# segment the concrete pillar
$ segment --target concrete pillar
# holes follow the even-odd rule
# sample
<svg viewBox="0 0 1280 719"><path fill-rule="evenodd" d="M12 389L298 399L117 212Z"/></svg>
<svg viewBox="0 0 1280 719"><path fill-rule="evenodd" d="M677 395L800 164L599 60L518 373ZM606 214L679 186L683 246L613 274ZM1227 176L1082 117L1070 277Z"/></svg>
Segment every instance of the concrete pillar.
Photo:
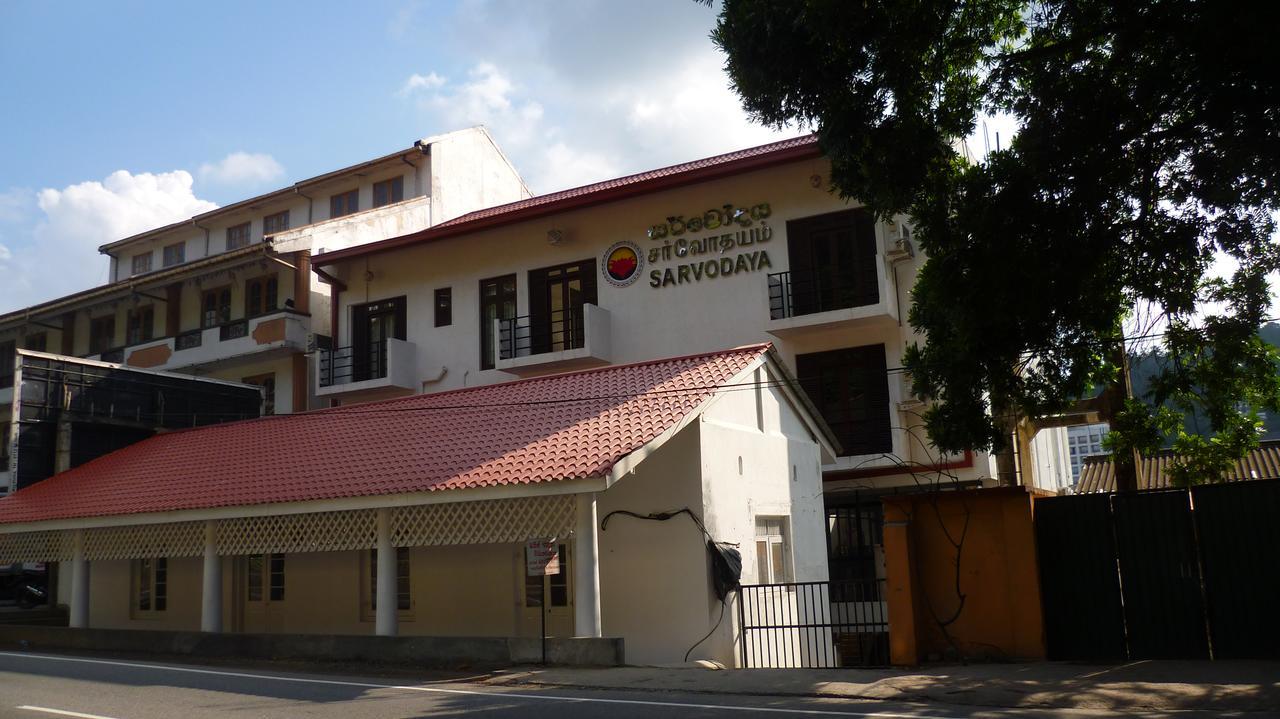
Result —
<svg viewBox="0 0 1280 719"><path fill-rule="evenodd" d="M575 636L602 637L602 629L599 579L597 502L595 493L585 493L577 495L574 555Z"/></svg>
<svg viewBox="0 0 1280 719"><path fill-rule="evenodd" d="M216 538L217 522L210 520L205 523L205 535L202 592L201 623L201 631L218 633L222 631L222 563L216 549Z"/></svg>
<svg viewBox="0 0 1280 719"><path fill-rule="evenodd" d="M391 529L391 508L380 508L377 513L377 539L376 560L377 564L375 618L375 628L377 636L394 636L398 633L397 572L396 549L392 546Z"/></svg>
<svg viewBox="0 0 1280 719"><path fill-rule="evenodd" d="M59 473L71 470L71 456L72 424L68 412L61 412L56 422L55 439L54 472Z"/></svg>
<svg viewBox="0 0 1280 719"><path fill-rule="evenodd" d="M69 626L73 628L89 628L89 564L85 555L85 543L84 530L74 530L73 537L73 548L71 592Z"/></svg>

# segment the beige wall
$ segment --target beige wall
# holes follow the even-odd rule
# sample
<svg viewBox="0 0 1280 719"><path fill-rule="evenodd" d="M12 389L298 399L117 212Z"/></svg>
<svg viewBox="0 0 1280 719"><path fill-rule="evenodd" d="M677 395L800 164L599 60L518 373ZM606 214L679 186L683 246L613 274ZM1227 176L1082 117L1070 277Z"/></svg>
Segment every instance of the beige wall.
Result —
<svg viewBox="0 0 1280 719"><path fill-rule="evenodd" d="M627 663L652 664L680 662L686 649L709 630L714 617L710 614L715 602L709 580L707 557L701 533L685 515L662 522L638 520L616 515L599 535L599 554L603 635L624 638ZM626 510L640 514L676 510L687 506L700 515L703 503L700 475L699 427L695 424L684 429L630 474L599 496L598 513L602 521L613 510Z"/></svg>

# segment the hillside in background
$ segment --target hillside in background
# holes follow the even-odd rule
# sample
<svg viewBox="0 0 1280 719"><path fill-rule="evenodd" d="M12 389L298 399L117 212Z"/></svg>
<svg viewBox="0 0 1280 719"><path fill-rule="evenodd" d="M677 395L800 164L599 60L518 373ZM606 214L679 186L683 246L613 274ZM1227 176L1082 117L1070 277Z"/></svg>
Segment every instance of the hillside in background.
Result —
<svg viewBox="0 0 1280 719"><path fill-rule="evenodd" d="M1148 354L1131 356L1131 379L1135 397L1146 399L1152 379L1163 368L1166 356L1156 350ZM1262 415L1265 431L1262 439L1280 439L1280 414L1263 411ZM1200 434L1208 434L1211 425L1206 418L1196 413L1186 417L1185 426L1189 433ZM1263 326L1259 332L1263 339L1274 346L1280 347L1280 323L1272 322Z"/></svg>

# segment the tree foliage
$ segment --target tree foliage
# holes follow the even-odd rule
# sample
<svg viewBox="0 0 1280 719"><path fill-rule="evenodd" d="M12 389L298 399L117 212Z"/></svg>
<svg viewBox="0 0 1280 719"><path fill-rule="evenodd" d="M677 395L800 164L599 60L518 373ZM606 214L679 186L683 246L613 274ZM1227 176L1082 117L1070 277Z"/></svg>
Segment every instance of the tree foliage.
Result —
<svg viewBox="0 0 1280 719"><path fill-rule="evenodd" d="M1167 366L1153 382L1150 401L1130 402L1113 418L1112 446L1119 458L1134 448L1150 452L1167 436L1188 459L1174 473L1183 483L1211 478L1257 443L1257 408L1280 409L1276 352L1256 332L1271 312L1268 276L1280 266L1275 220L1280 209L1280 75L1273 29L1280 26L1280 3L1179 0L1052 0L1040 3L1011 0L724 0L712 39L727 52L727 70L748 111L762 123L813 126L832 161L833 188L884 216L907 213L927 258L913 290L912 324L924 333L925 344L909 348L906 360L919 393L934 400L925 420L932 440L943 450L1002 447L1009 437L1007 417L1055 414L1116 377L1122 326L1138 317L1151 317L1150 329L1163 333ZM1010 113L1020 129L1009 145L974 161L960 146L981 113ZM1182 414L1195 409L1213 423L1208 439L1182 431ZM1237 267L1223 278L1213 271L1223 263Z"/></svg>

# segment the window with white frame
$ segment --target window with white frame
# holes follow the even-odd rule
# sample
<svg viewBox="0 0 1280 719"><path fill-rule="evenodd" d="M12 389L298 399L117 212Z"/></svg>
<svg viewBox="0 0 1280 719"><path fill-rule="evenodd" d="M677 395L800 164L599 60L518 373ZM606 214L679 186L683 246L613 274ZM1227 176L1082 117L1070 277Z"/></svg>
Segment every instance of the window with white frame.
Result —
<svg viewBox="0 0 1280 719"><path fill-rule="evenodd" d="M755 541L757 569L757 582L761 584L785 583L791 581L790 551L787 521L785 517L762 517L756 517Z"/></svg>
<svg viewBox="0 0 1280 719"><path fill-rule="evenodd" d="M411 549L399 546L396 550L396 607L401 619L412 619L411 612L413 608L410 579L411 573ZM364 621L373 621L376 613L377 597L377 549L371 549L364 555L362 575L366 578L362 589L361 604L362 613Z"/></svg>
<svg viewBox="0 0 1280 719"><path fill-rule="evenodd" d="M152 616L156 613L165 611L167 607L167 560L163 558L146 558L134 560L133 585L133 599L132 606L134 615L139 617Z"/></svg>

